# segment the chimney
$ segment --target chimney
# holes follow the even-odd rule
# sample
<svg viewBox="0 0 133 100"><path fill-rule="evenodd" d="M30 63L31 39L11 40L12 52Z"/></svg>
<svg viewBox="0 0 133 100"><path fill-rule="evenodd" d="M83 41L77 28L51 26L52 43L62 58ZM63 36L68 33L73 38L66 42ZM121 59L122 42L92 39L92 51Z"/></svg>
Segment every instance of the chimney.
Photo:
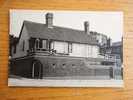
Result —
<svg viewBox="0 0 133 100"><path fill-rule="evenodd" d="M107 47L110 47L111 45L111 38L108 38L107 41Z"/></svg>
<svg viewBox="0 0 133 100"><path fill-rule="evenodd" d="M87 21L84 22L84 27L85 33L89 35L90 34L89 27L89 22Z"/></svg>
<svg viewBox="0 0 133 100"><path fill-rule="evenodd" d="M48 28L53 28L53 13L47 13L46 16L46 24Z"/></svg>

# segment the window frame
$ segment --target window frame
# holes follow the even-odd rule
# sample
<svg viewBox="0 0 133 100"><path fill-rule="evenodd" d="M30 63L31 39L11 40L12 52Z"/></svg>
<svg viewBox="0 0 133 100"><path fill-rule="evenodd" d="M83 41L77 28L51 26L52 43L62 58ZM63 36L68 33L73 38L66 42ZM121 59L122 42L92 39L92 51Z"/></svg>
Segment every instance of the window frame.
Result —
<svg viewBox="0 0 133 100"><path fill-rule="evenodd" d="M68 42L68 53L72 53L72 43Z"/></svg>
<svg viewBox="0 0 133 100"><path fill-rule="evenodd" d="M26 50L25 49L25 40L23 40L22 47L22 51Z"/></svg>
<svg viewBox="0 0 133 100"><path fill-rule="evenodd" d="M36 43L35 41L36 47L35 45L36 49L38 49L47 50L48 48L49 43L47 39L36 39ZM45 44L46 46L44 49L44 43L47 43ZM44 41L46 42L43 42Z"/></svg>

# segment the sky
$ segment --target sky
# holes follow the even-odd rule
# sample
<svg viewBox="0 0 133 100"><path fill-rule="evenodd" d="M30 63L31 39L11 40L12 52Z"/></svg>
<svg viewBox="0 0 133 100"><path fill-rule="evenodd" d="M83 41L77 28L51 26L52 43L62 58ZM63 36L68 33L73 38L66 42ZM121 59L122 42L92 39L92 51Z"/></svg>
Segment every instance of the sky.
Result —
<svg viewBox="0 0 133 100"><path fill-rule="evenodd" d="M52 13L53 13L53 23L55 26L59 26L71 28L79 30L84 30L84 21L89 21L90 29L90 31L96 31L96 32L104 34L111 38L113 43L114 42L121 41L121 39L123 35L123 12L119 11L66 11L58 10L54 11L50 10L16 10L12 9L11 11L10 9L10 29L9 33L14 35L18 37L20 33L21 28L24 20L33 21L33 22L44 23L45 25L45 14L49 12Z"/></svg>

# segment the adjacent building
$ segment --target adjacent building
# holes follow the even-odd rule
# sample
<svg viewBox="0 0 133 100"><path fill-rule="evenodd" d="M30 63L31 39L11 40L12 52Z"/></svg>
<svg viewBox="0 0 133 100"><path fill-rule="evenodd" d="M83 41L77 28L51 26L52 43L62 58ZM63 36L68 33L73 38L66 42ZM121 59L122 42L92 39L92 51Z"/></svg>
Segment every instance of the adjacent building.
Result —
<svg viewBox="0 0 133 100"><path fill-rule="evenodd" d="M99 44L100 46L104 46L107 45L108 37L105 35L104 34L91 31L90 32L91 36L95 38Z"/></svg>

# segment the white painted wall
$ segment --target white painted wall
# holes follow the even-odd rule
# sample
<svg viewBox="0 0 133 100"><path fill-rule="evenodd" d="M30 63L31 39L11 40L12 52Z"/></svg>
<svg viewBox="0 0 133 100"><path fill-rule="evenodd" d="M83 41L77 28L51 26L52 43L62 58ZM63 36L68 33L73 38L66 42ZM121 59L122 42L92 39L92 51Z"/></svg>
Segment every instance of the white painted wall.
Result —
<svg viewBox="0 0 133 100"><path fill-rule="evenodd" d="M97 46L92 46L92 57L97 58L99 54L99 47Z"/></svg>
<svg viewBox="0 0 133 100"><path fill-rule="evenodd" d="M72 46L72 53L70 53L70 56L83 57L90 57L97 58L99 53L99 47L97 46L92 45L84 44L73 43Z"/></svg>
<svg viewBox="0 0 133 100"><path fill-rule="evenodd" d="M66 42L61 42L55 41L51 43L51 49L57 50L55 51L58 53L68 53L68 43Z"/></svg>
<svg viewBox="0 0 133 100"><path fill-rule="evenodd" d="M76 43L72 43L72 53L69 53L70 56L81 57L90 57L97 58L99 53L99 47L94 45L82 44ZM57 53L68 53L68 43L66 42L61 42L55 41L51 43L51 48L57 51Z"/></svg>
<svg viewBox="0 0 133 100"><path fill-rule="evenodd" d="M83 44L81 44L73 43L72 46L72 53L70 53L70 56L83 57L87 57L88 56L87 51L88 53L87 49L87 45Z"/></svg>

